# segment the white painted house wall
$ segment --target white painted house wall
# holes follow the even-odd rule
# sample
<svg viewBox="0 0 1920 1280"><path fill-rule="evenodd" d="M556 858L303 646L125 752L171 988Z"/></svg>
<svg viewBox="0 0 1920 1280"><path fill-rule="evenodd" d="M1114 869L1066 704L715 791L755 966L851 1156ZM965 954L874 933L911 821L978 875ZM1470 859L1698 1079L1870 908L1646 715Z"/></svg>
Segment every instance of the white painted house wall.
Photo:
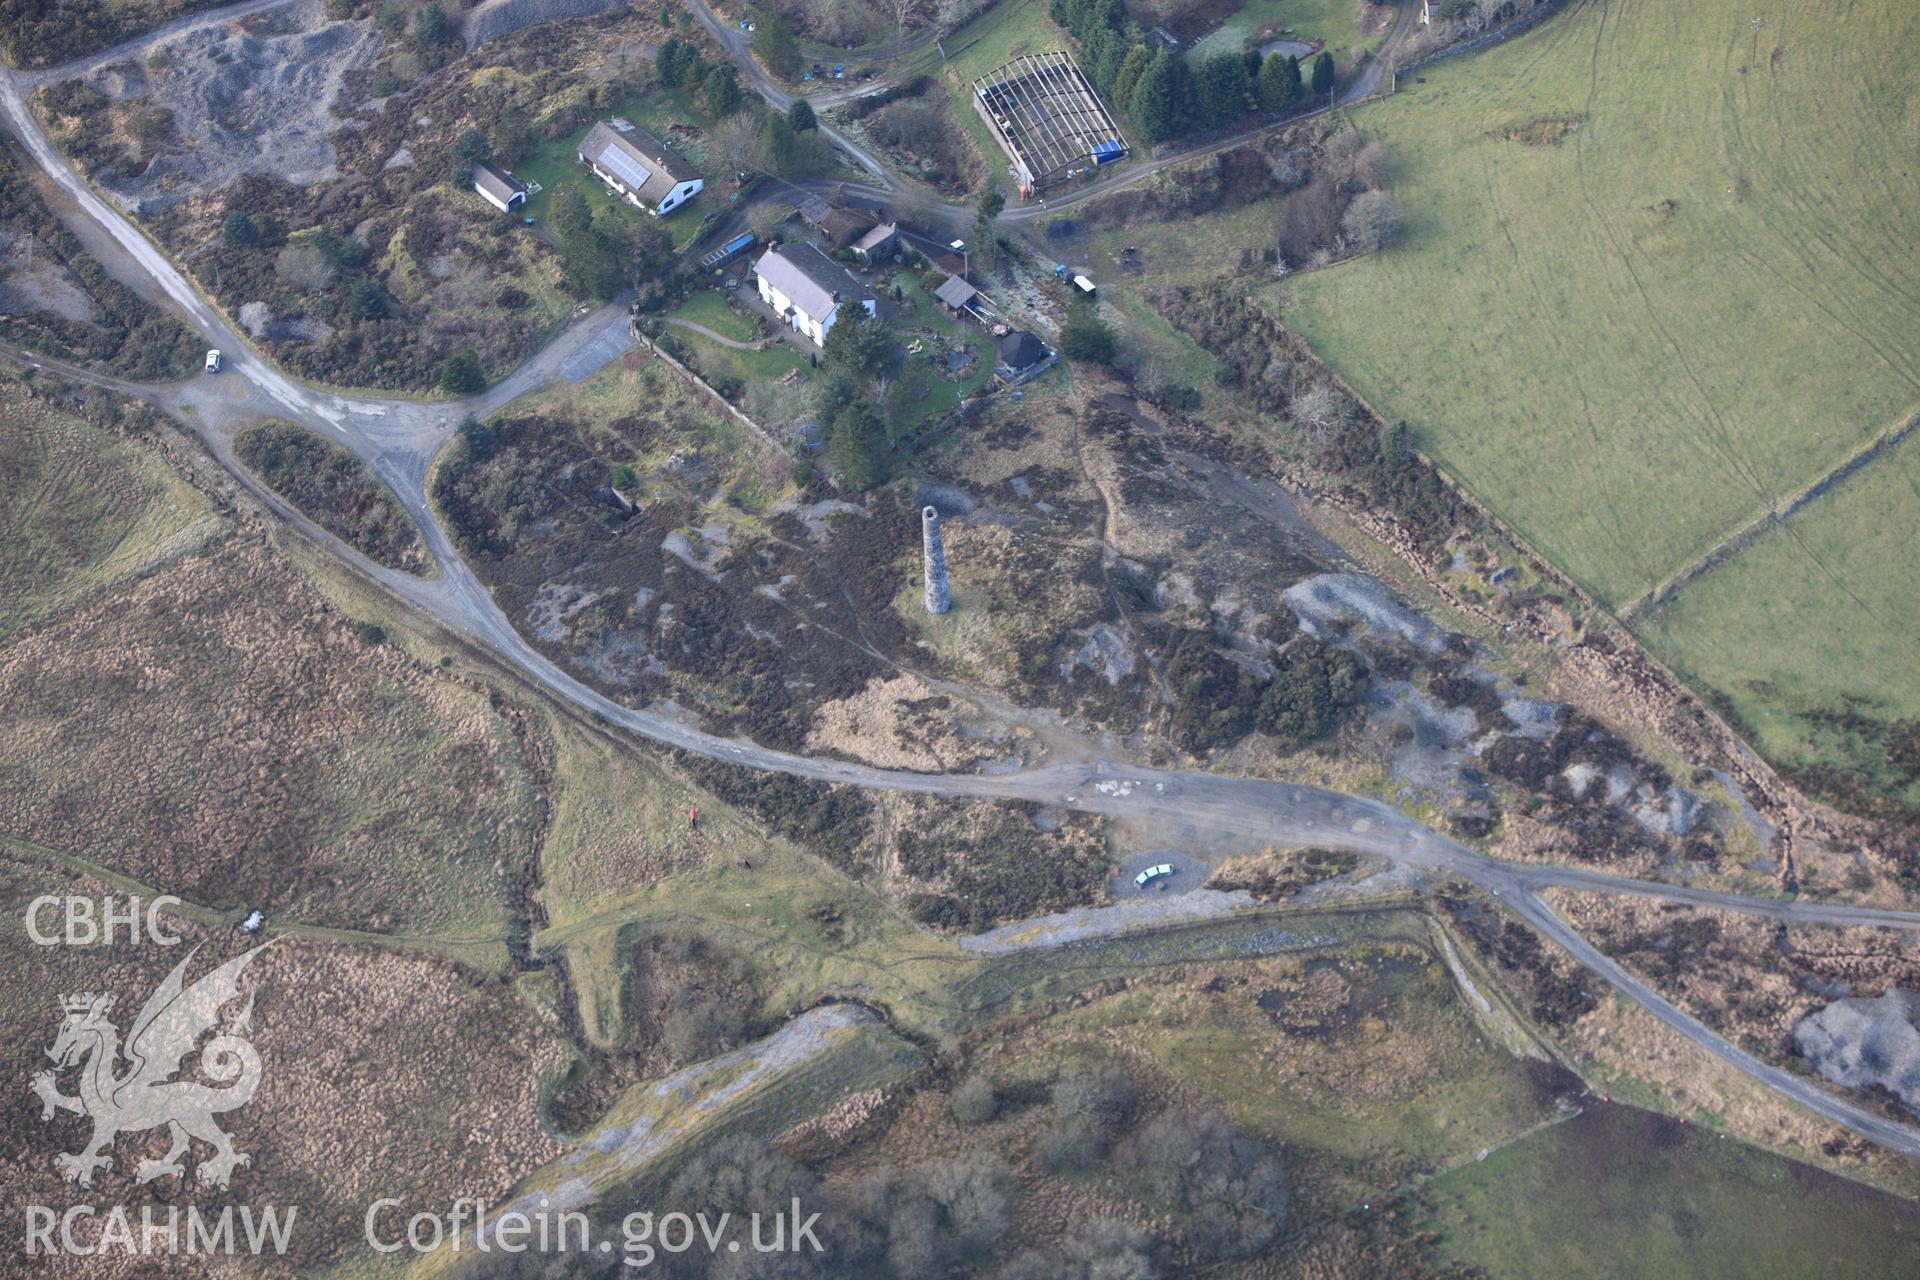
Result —
<svg viewBox="0 0 1920 1280"><path fill-rule="evenodd" d="M525 195L521 192L515 192L504 202L490 191L475 183L473 190L489 203L504 212L511 212L514 206L525 201Z"/></svg>
<svg viewBox="0 0 1920 1280"><path fill-rule="evenodd" d="M780 313L787 313L788 325L817 344L824 346L825 337L832 327L843 304L837 303L825 317L810 316L763 277L757 277L760 297ZM869 298L860 301L870 316L877 315L876 303Z"/></svg>
<svg viewBox="0 0 1920 1280"><path fill-rule="evenodd" d="M632 205L656 216L668 214L703 189L705 180L697 178L678 183L656 207L649 207L640 195L625 184L621 179L601 168L596 164L589 162L588 167L609 189Z"/></svg>
<svg viewBox="0 0 1920 1280"><path fill-rule="evenodd" d="M678 183L654 212L660 217L667 214L703 189L704 183L703 179L694 179Z"/></svg>

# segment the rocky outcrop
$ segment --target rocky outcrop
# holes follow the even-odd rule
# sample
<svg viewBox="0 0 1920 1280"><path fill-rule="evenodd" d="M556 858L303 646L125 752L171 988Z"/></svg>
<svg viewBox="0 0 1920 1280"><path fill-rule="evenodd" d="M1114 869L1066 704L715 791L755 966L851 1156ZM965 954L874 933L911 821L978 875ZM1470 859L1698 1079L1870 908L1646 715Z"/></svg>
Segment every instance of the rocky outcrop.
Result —
<svg viewBox="0 0 1920 1280"><path fill-rule="evenodd" d="M1797 1047L1827 1079L1854 1089L1877 1085L1897 1095L1910 1108L1920 1113L1920 995L1894 988L1877 998L1849 998L1837 1000L1802 1019L1793 1029Z"/></svg>
<svg viewBox="0 0 1920 1280"><path fill-rule="evenodd" d="M590 16L626 7L629 0L484 0L462 18L462 35L467 49L471 50L488 39L502 36L537 23Z"/></svg>

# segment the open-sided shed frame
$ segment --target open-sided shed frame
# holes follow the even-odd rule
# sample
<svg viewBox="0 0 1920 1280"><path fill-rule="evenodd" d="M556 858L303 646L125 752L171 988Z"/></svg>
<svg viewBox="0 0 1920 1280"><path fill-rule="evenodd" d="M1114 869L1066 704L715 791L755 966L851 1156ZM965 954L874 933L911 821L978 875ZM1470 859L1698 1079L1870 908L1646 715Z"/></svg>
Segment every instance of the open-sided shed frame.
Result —
<svg viewBox="0 0 1920 1280"><path fill-rule="evenodd" d="M1065 50L1019 56L973 84L974 104L1013 163L1015 178L1027 193L1063 180L1077 166L1118 159L1126 154L1125 136L1089 81Z"/></svg>

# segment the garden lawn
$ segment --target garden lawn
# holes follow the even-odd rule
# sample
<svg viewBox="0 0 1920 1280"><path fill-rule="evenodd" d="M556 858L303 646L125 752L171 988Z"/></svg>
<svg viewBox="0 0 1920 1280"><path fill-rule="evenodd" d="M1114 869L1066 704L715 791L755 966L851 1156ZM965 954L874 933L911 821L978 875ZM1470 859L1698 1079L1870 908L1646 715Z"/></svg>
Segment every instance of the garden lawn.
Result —
<svg viewBox="0 0 1920 1280"><path fill-rule="evenodd" d="M753 320L730 307L720 292L713 290L697 290L687 300L667 314L669 318L680 319L701 325L736 341L751 342L758 336Z"/></svg>
<svg viewBox="0 0 1920 1280"><path fill-rule="evenodd" d="M596 117L562 139L541 142L512 173L530 187L537 182L543 190L529 195L524 214L545 223L552 191L560 184L571 183L583 192L591 209L613 206L632 219L649 216L614 195L576 159L578 146L597 121L621 116L664 141L674 141L670 126L684 124L706 128L705 116L689 107L678 94L655 92L628 101ZM703 139L676 144L675 149L699 170L709 186L662 221L677 247L682 247L700 230L703 209L723 208L728 201L721 190L727 176L717 159L708 160Z"/></svg>
<svg viewBox="0 0 1920 1280"><path fill-rule="evenodd" d="M676 326L669 326L665 333L696 351L701 374L711 380L726 375L746 382L776 380L791 370L808 368L808 361L783 344L777 344L764 351L741 351L713 342L702 334Z"/></svg>
<svg viewBox="0 0 1920 1280"><path fill-rule="evenodd" d="M1220 27L1194 43L1186 53L1188 61L1196 64L1216 52L1239 52L1269 27L1274 28L1275 37L1310 43L1320 41L1341 63L1346 61L1348 52L1356 46L1377 47L1385 35L1363 36L1356 19L1356 5L1350 0L1249 0ZM1278 30L1293 27L1294 35L1279 37Z"/></svg>
<svg viewBox="0 0 1920 1280"><path fill-rule="evenodd" d="M929 370L925 408L928 416L944 413L956 407L962 399L973 395L990 381L997 349L992 335L972 321L957 321L948 316L943 308L927 294L915 273L903 271L896 274L893 281L901 290L897 328L901 330L931 330L950 341L961 341L973 346L977 354L976 363L958 383ZM930 352L923 352L907 356L909 363L930 361Z"/></svg>

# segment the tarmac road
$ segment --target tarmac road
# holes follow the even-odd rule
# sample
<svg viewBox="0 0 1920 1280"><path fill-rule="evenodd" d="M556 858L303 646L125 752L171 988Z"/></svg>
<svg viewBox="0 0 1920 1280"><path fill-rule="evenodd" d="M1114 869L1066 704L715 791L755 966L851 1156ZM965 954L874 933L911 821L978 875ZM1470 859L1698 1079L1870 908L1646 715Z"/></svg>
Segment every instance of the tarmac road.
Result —
<svg viewBox="0 0 1920 1280"><path fill-rule="evenodd" d="M466 413L486 413L555 378L569 357L625 321L624 298L581 318L526 365L480 396L455 404L347 396L295 382L251 349L154 244L96 195L62 159L26 108L19 79L10 71L0 75L0 114L34 160L179 308L198 332L228 355L224 373L171 387L143 387L64 368L63 372L153 400L170 409L195 408L183 419L250 491L334 553L427 615L496 655L550 694L644 737L748 768L865 787L958 797L1009 799L1242 836L1252 844L1299 843L1354 850L1464 879L1493 893L1584 965L1699 1047L1797 1104L1887 1148L1920 1160L1920 1133L1852 1104L1808 1081L1758 1061L1680 1010L1585 940L1537 896L1555 885L1759 913L1790 920L1920 930L1920 913L1736 897L1555 867L1504 863L1476 853L1377 801L1318 788L1181 771L1156 771L1117 761L1047 765L1002 775L912 773L776 752L749 740L720 738L663 711L623 707L586 686L527 644L451 544L424 496L429 462ZM372 565L260 487L232 457L232 433L266 413L300 423L350 448L381 474L417 523L440 572L424 580Z"/></svg>

